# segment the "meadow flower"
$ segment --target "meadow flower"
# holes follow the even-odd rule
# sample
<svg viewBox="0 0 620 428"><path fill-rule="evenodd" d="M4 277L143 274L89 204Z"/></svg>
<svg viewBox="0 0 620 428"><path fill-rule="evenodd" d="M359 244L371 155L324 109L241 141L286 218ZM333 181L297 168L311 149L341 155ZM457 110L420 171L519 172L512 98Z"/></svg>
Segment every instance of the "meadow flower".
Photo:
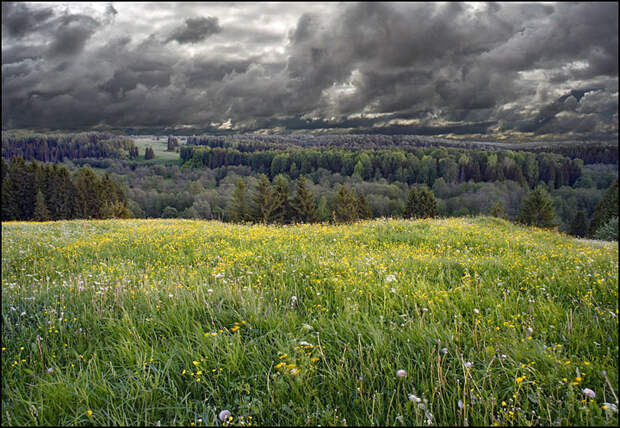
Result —
<svg viewBox="0 0 620 428"><path fill-rule="evenodd" d="M459 408L459 409L463 409L464 405L463 406L463 402L462 400L458 400L457 404Z"/></svg>
<svg viewBox="0 0 620 428"><path fill-rule="evenodd" d="M309 331L313 330L313 326L308 324L303 324L302 327L307 330Z"/></svg>
<svg viewBox="0 0 620 428"><path fill-rule="evenodd" d="M295 306L296 300L297 302L297 298L296 296L292 296L291 299L291 308L294 308Z"/></svg>
<svg viewBox="0 0 620 428"><path fill-rule="evenodd" d="M413 394L408 394L408 400L416 403L420 403L422 400L422 399Z"/></svg>
<svg viewBox="0 0 620 428"><path fill-rule="evenodd" d="M596 395L594 391L588 388L584 388L582 391L584 394L590 398L594 399Z"/></svg>
<svg viewBox="0 0 620 428"><path fill-rule="evenodd" d="M51 367L47 369L48 374L52 374L54 371L55 370Z"/></svg>
<svg viewBox="0 0 620 428"><path fill-rule="evenodd" d="M441 353L443 354L447 354L448 350L445 346L444 348L441 349Z"/></svg>
<svg viewBox="0 0 620 428"><path fill-rule="evenodd" d="M87 413L89 416L92 416L93 413L92 410L88 410Z"/></svg>
<svg viewBox="0 0 620 428"><path fill-rule="evenodd" d="M391 274L389 275L387 275L385 279L386 282L391 282L396 281L396 279L395 275Z"/></svg>
<svg viewBox="0 0 620 428"><path fill-rule="evenodd" d="M228 420L229 417L231 417L231 412L228 410L223 410L219 413L218 417L220 420L220 421L224 422Z"/></svg>
<svg viewBox="0 0 620 428"><path fill-rule="evenodd" d="M473 366L473 362L465 362L465 367L467 368L471 368Z"/></svg>
<svg viewBox="0 0 620 428"><path fill-rule="evenodd" d="M207 291L208 293L212 293L213 291L214 290L209 288Z"/></svg>
<svg viewBox="0 0 620 428"><path fill-rule="evenodd" d="M479 314L479 310L476 308L475 307L473 311L475 314Z"/></svg>
<svg viewBox="0 0 620 428"><path fill-rule="evenodd" d="M530 336L533 332L533 328L532 327L528 327L527 330L527 331L529 334Z"/></svg>
<svg viewBox="0 0 620 428"><path fill-rule="evenodd" d="M407 372L405 370L401 369L396 372L397 377L401 378L405 378L407 376Z"/></svg>
<svg viewBox="0 0 620 428"><path fill-rule="evenodd" d="M613 412L617 412L617 407L616 405L612 403L604 402L602 406L601 407L605 410L609 410Z"/></svg>

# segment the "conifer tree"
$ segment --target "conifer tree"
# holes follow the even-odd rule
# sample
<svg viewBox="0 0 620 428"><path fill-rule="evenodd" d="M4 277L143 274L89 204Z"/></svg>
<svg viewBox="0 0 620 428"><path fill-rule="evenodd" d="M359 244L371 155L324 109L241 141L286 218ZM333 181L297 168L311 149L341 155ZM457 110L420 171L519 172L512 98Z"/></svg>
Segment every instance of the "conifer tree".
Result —
<svg viewBox="0 0 620 428"><path fill-rule="evenodd" d="M499 201L494 204L492 208L491 207L490 215L494 217L506 219L507 217L506 213L502 204Z"/></svg>
<svg viewBox="0 0 620 428"><path fill-rule="evenodd" d="M322 222L324 221L328 221L330 217L329 209L328 208L327 203L327 199L325 195L322 195L319 199L316 212L317 214L317 220Z"/></svg>
<svg viewBox="0 0 620 428"><path fill-rule="evenodd" d="M16 204L13 193L12 179L8 173L2 182L2 189L1 201L2 205L1 209L2 221L8 221L17 219L17 209Z"/></svg>
<svg viewBox="0 0 620 428"><path fill-rule="evenodd" d="M101 202L100 187L100 182L93 170L89 167L83 167L76 173L75 182L76 193L75 208L75 213L77 218L99 218L102 201Z"/></svg>
<svg viewBox="0 0 620 428"><path fill-rule="evenodd" d="M244 180L241 177L237 182L235 189L233 193L233 197L231 209L231 217L233 221L240 222L247 221L249 218L249 214L248 197L247 186Z"/></svg>
<svg viewBox="0 0 620 428"><path fill-rule="evenodd" d="M295 213L294 217L296 221L304 223L314 222L317 221L317 209L315 204L314 197L307 186L307 181L303 175L297 179L295 195L291 204Z"/></svg>
<svg viewBox="0 0 620 428"><path fill-rule="evenodd" d="M335 199L335 203L334 220L338 222L350 222L356 220L358 216L358 211L357 200L355 196L345 185L341 185L340 189Z"/></svg>
<svg viewBox="0 0 620 428"><path fill-rule="evenodd" d="M275 213L279 207L279 201L275 193L271 187L269 180L266 175L261 174L258 181L258 185L253 198L252 216L254 221L264 223L269 223L273 221Z"/></svg>
<svg viewBox="0 0 620 428"><path fill-rule="evenodd" d="M433 218L439 216L438 203L432 191L425 186L419 187L421 188L412 187L408 195L407 203L405 209L405 216L411 218Z"/></svg>
<svg viewBox="0 0 620 428"><path fill-rule="evenodd" d="M281 223L289 223L293 216L293 209L291 205L291 201L289 199L290 187L286 178L282 175L278 175L274 180L274 189L273 190L275 199L275 207L273 217L274 221Z"/></svg>
<svg viewBox="0 0 620 428"><path fill-rule="evenodd" d="M153 159L155 156L154 151L151 147L147 147L145 148L145 152L144 159L146 160Z"/></svg>
<svg viewBox="0 0 620 428"><path fill-rule="evenodd" d="M368 219L372 218L372 211L368 201L364 195L360 192L358 192L357 201L358 210L357 214L359 219Z"/></svg>
<svg viewBox="0 0 620 428"><path fill-rule="evenodd" d="M546 190L541 186L537 186L534 190L530 191L523 201L520 214L518 220L521 223L542 228L553 228L557 226L554 220L555 214L552 199Z"/></svg>
<svg viewBox="0 0 620 428"><path fill-rule="evenodd" d="M36 197L35 208L33 216L33 220L38 221L46 221L50 219L49 212L46 205L44 196L41 190L38 190Z"/></svg>
<svg viewBox="0 0 620 428"><path fill-rule="evenodd" d="M578 237L582 237L586 236L588 229L587 227L585 213L580 209L575 215L570 225L569 230L570 234Z"/></svg>
<svg viewBox="0 0 620 428"><path fill-rule="evenodd" d="M614 216L618 216L618 210L619 206L618 199L618 180L616 179L612 184L596 207L593 214L588 233L589 236L593 236L598 228L607 223L610 218Z"/></svg>

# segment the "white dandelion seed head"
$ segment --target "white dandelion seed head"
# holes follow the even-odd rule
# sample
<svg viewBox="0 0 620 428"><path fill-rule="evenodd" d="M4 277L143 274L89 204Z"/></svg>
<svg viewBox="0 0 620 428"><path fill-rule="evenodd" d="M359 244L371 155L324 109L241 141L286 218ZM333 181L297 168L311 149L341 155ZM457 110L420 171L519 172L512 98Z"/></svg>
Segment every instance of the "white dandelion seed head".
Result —
<svg viewBox="0 0 620 428"><path fill-rule="evenodd" d="M405 370L401 369L396 372L397 377L401 378L405 378L407 376L407 372Z"/></svg>
<svg viewBox="0 0 620 428"><path fill-rule="evenodd" d="M413 394L408 394L408 400L416 403L420 403L422 400L422 399Z"/></svg>
<svg viewBox="0 0 620 428"><path fill-rule="evenodd" d="M596 396L595 392L592 390L588 388L584 388L582 391L584 394L590 398L594 399Z"/></svg>
<svg viewBox="0 0 620 428"><path fill-rule="evenodd" d="M222 422L227 421L230 416L231 416L231 412L228 410L223 410L219 413L218 417Z"/></svg>

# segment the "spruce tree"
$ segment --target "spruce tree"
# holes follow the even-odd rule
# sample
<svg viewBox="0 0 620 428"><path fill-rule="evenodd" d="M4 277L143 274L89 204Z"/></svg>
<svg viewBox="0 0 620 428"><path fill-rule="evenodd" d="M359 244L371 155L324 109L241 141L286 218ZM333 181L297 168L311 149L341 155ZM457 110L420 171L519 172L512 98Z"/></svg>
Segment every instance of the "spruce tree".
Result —
<svg viewBox="0 0 620 428"><path fill-rule="evenodd" d="M493 206L490 211L490 215L494 217L506 219L507 217L506 213L502 204L498 201Z"/></svg>
<svg viewBox="0 0 620 428"><path fill-rule="evenodd" d="M233 221L238 222L243 222L249 220L249 214L248 197L247 186L244 180L241 177L237 182L235 189L232 196L233 198L231 208L231 217Z"/></svg>
<svg viewBox="0 0 620 428"><path fill-rule="evenodd" d="M334 220L338 222L350 222L356 220L358 217L358 206L356 197L345 185L341 185L340 189L335 199L335 203Z"/></svg>
<svg viewBox="0 0 620 428"><path fill-rule="evenodd" d="M585 213L580 209L575 215L570 225L569 230L570 234L578 237L582 237L586 236L588 228L587 229L586 218Z"/></svg>
<svg viewBox="0 0 620 428"><path fill-rule="evenodd" d="M76 173L75 182L76 195L75 204L75 216L78 218L100 218L100 212L102 201L103 203L100 192L100 182L93 170L89 167L83 167Z"/></svg>
<svg viewBox="0 0 620 428"><path fill-rule="evenodd" d="M606 223L607 223L610 218L618 215L618 210L619 206L618 199L618 180L616 179L612 184L596 207L593 214L588 233L589 236L594 236L596 230Z"/></svg>
<svg viewBox="0 0 620 428"><path fill-rule="evenodd" d="M416 213L417 207L419 203L419 192L416 187L412 187L408 194L407 202L405 208L405 217L410 218L416 218Z"/></svg>
<svg viewBox="0 0 620 428"><path fill-rule="evenodd" d="M522 204L521 211L518 220L521 223L542 228L553 228L557 226L554 220L555 214L552 200L548 192L540 185L528 193Z"/></svg>
<svg viewBox="0 0 620 428"><path fill-rule="evenodd" d="M44 196L41 190L39 190L36 196L35 209L33 215L33 220L38 221L46 221L50 219L49 212L46 205Z"/></svg>
<svg viewBox="0 0 620 428"><path fill-rule="evenodd" d="M289 223L293 216L293 209L291 205L291 201L289 199L290 188L287 179L282 175L278 175L274 180L274 186L275 206L273 217L274 221L281 223Z"/></svg>
<svg viewBox="0 0 620 428"><path fill-rule="evenodd" d="M258 181L258 185L253 198L252 216L254 221L264 223L271 223L274 219L274 215L280 206L279 201L275 193L271 187L269 180L266 175L261 174Z"/></svg>
<svg viewBox="0 0 620 428"><path fill-rule="evenodd" d="M419 201L418 208L419 206L418 216L421 218L434 218L439 215L438 204L433 192L424 185L419 192Z"/></svg>
<svg viewBox="0 0 620 428"><path fill-rule="evenodd" d="M1 209L2 221L8 221L17 219L17 207L13 193L12 179L8 174L2 182L2 190L1 201L2 205Z"/></svg>
<svg viewBox="0 0 620 428"><path fill-rule="evenodd" d="M358 192L357 201L358 210L357 215L359 219L368 219L372 218L372 211L368 201L364 195L360 192Z"/></svg>
<svg viewBox="0 0 620 428"><path fill-rule="evenodd" d="M296 221L304 223L313 222L317 220L317 210L313 196L307 186L307 181L303 175L297 179L295 195L291 204L295 214L294 217Z"/></svg>

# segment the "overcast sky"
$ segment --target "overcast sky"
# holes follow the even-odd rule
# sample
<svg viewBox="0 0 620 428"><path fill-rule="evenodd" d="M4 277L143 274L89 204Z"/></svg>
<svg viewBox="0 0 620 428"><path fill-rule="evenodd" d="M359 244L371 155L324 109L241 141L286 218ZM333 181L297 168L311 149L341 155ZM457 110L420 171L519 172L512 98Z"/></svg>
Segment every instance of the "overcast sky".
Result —
<svg viewBox="0 0 620 428"><path fill-rule="evenodd" d="M2 128L172 127L177 126L235 130L243 132L316 130L340 132L369 130L484 138L618 138L618 3L258 3L2 3Z"/></svg>

